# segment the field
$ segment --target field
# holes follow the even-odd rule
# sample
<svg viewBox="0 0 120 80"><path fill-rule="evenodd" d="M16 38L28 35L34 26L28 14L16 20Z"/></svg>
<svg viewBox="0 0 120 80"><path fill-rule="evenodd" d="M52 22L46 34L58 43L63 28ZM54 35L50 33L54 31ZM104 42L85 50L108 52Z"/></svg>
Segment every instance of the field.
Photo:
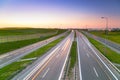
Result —
<svg viewBox="0 0 120 80"><path fill-rule="evenodd" d="M46 36L48 36L56 34L59 30L57 29L0 29L0 43L11 42L15 41L26 40L31 39L38 38Z"/></svg>
<svg viewBox="0 0 120 80"><path fill-rule="evenodd" d="M90 33L94 34L94 35L102 37L112 41L120 44L120 32L108 32L108 35L106 35L104 31L91 31Z"/></svg>
<svg viewBox="0 0 120 80"><path fill-rule="evenodd" d="M15 30L15 28L11 29L7 28L9 29L6 28L4 29L0 29L0 36L9 36L13 35L11 36L16 35L23 35L34 34L41 33L45 33L48 32L46 33L50 32L54 32L58 30L56 29L37 29L33 28L19 29L16 28Z"/></svg>
<svg viewBox="0 0 120 80"><path fill-rule="evenodd" d="M27 40L15 41L10 42L0 43L0 54L3 54L7 52L12 51L19 48L29 45L35 43L39 41L45 40L46 39L57 35L66 31L67 30L58 30L56 34L47 36L45 36L37 38Z"/></svg>

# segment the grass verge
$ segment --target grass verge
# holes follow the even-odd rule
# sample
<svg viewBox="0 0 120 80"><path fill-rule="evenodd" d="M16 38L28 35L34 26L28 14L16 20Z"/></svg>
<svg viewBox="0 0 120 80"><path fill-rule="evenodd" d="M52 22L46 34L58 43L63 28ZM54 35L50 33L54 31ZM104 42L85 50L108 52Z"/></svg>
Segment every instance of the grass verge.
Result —
<svg viewBox="0 0 120 80"><path fill-rule="evenodd" d="M0 80L9 80L15 75L25 68L27 68L25 67L33 62L31 61L24 61L20 62L15 62L1 69L0 70Z"/></svg>
<svg viewBox="0 0 120 80"><path fill-rule="evenodd" d="M72 70L74 67L76 63L77 49L76 51L77 47L77 43L78 42L74 41L71 48L70 55L70 63L68 72L68 76L70 76L72 74Z"/></svg>
<svg viewBox="0 0 120 80"><path fill-rule="evenodd" d="M120 44L120 31L118 32L108 32L108 35L106 35L104 31L91 31L90 33L94 34L95 35L103 38L107 38L107 39Z"/></svg>
<svg viewBox="0 0 120 80"><path fill-rule="evenodd" d="M9 80L15 76L17 74L24 69L34 61L35 60L31 60L29 61L25 61L17 62L19 61L15 62L11 63L13 64L8 65L1 69L0 70L0 80ZM64 38L66 36L62 37L54 41L43 47L42 47L39 49L23 57L22 59L35 57L39 57L45 53L49 50Z"/></svg>
<svg viewBox="0 0 120 80"><path fill-rule="evenodd" d="M67 30L58 30L57 34L55 34L53 35L40 38L33 39L27 40L16 41L12 42L0 43L0 55L5 53L8 52L21 48L34 43L44 40L57 35L62 33L66 31Z"/></svg>

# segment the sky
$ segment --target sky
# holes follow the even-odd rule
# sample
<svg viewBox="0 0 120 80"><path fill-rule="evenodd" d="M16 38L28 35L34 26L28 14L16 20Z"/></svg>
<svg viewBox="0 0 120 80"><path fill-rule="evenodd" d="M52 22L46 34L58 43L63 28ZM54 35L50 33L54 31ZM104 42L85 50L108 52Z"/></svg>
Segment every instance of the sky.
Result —
<svg viewBox="0 0 120 80"><path fill-rule="evenodd" d="M120 0L0 0L0 27L32 27L37 28L35 27L42 28L105 28L106 21L105 19L101 19L102 15L104 17L108 17L108 24L109 28L116 27L120 27Z"/></svg>

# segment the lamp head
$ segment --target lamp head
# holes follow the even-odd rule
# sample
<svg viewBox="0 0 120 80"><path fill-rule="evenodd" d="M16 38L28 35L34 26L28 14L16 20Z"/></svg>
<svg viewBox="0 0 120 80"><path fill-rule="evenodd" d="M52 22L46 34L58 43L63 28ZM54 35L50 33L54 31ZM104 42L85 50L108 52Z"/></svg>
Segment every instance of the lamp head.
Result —
<svg viewBox="0 0 120 80"><path fill-rule="evenodd" d="M101 19L104 19L106 17L101 17Z"/></svg>

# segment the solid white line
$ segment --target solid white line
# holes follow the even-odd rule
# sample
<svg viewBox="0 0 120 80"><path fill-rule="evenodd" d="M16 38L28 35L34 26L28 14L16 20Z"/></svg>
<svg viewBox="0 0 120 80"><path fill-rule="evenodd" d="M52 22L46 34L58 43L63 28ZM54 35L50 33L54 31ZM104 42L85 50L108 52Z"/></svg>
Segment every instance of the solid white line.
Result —
<svg viewBox="0 0 120 80"><path fill-rule="evenodd" d="M99 77L97 72L94 66L93 69L97 77Z"/></svg>
<svg viewBox="0 0 120 80"><path fill-rule="evenodd" d="M70 48L69 49L69 50L67 54L67 57L66 58L63 66L59 77L58 80L61 80L62 74L64 70L68 57L69 56Z"/></svg>
<svg viewBox="0 0 120 80"><path fill-rule="evenodd" d="M98 58L104 65L106 67L116 80L118 80L118 79L114 74L104 62L98 55L95 50L94 50L90 44L91 43L87 41L83 38L86 43L94 53Z"/></svg>
<svg viewBox="0 0 120 80"><path fill-rule="evenodd" d="M49 67L43 75L42 78L44 78L50 69Z"/></svg>
<svg viewBox="0 0 120 80"><path fill-rule="evenodd" d="M79 68L80 76L80 80L82 80L82 76L81 69L80 56L78 44L79 43L78 40L78 36L77 38L77 48L78 56Z"/></svg>

